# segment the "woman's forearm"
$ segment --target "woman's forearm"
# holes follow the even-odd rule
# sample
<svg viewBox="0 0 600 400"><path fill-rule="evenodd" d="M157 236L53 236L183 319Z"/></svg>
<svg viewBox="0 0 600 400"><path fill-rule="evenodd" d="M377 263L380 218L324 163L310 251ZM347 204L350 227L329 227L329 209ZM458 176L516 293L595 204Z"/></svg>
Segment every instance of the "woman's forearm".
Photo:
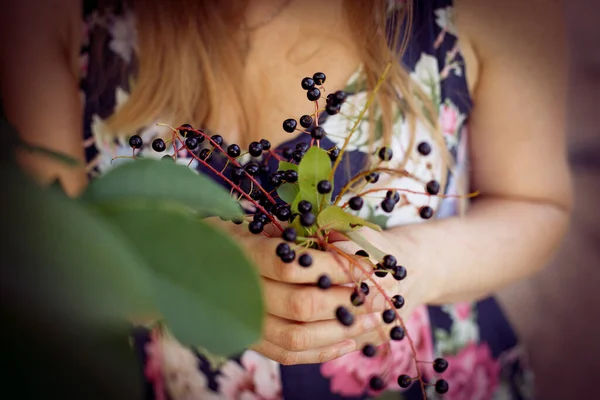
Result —
<svg viewBox="0 0 600 400"><path fill-rule="evenodd" d="M420 275L427 279L428 289L425 301L432 305L474 300L490 294L507 285L534 273L544 266L560 243L568 225L569 211L550 204L532 203L502 199L482 198L474 202L466 216L437 220L430 223L411 225L392 229L386 232L399 247L398 255L406 260L407 268L424 268Z"/></svg>

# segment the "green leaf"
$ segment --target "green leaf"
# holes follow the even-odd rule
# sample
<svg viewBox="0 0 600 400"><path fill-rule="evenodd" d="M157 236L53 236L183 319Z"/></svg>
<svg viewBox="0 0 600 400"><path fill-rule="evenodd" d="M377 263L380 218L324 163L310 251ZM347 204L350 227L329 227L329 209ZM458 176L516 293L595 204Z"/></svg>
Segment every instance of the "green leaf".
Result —
<svg viewBox="0 0 600 400"><path fill-rule="evenodd" d="M350 232L364 227L368 227L377 231L381 231L381 228L377 225L354 215L348 213L338 206L330 206L320 212L317 217L317 223L319 227L323 229L334 230L340 232Z"/></svg>
<svg viewBox="0 0 600 400"><path fill-rule="evenodd" d="M373 258L378 260L382 260L386 253L385 253L374 246L359 232L355 231L350 231L343 234L366 251Z"/></svg>
<svg viewBox="0 0 600 400"><path fill-rule="evenodd" d="M81 200L98 205L109 203L118 204L123 202L138 203L144 203L154 206L160 205L172 208L179 207L183 210L198 213L201 217L212 216L218 216L228 219L238 218L243 216L242 210L238 203L233 199L225 189L206 176L196 173L185 166L159 160L141 159L119 165L91 183L83 195Z"/></svg>
<svg viewBox="0 0 600 400"><path fill-rule="evenodd" d="M0 263L11 268L0 268L0 287L3 297L2 312L4 343L18 362L11 364L16 372L23 367L23 378L9 383L16 386L23 398L57 397L62 398L119 398L124 395L132 399L142 398L140 369L129 341L131 326L127 318L154 314L155 310L150 291L149 279L143 261L132 249L120 232L76 201L53 189L43 189L32 182L14 165L5 165L0 170L0 184L11 189L3 196L4 203L0 210L2 243L4 247L0 253Z"/></svg>
<svg viewBox="0 0 600 400"><path fill-rule="evenodd" d="M298 184L292 183L284 183L277 189L277 193L280 198L287 203L290 204L295 200L299 192Z"/></svg>
<svg viewBox="0 0 600 400"><path fill-rule="evenodd" d="M290 163L291 162L280 161L278 167L278 171L282 171L293 170L297 172L298 170L298 166L299 165Z"/></svg>
<svg viewBox="0 0 600 400"><path fill-rule="evenodd" d="M309 201L313 205L313 209L318 211L322 209L322 205L330 205L331 193L324 195L319 194L316 187L319 182L323 180L328 180L332 168L330 158L325 150L313 145L306 153L298 167L299 183L299 190L303 200Z"/></svg>
<svg viewBox="0 0 600 400"><path fill-rule="evenodd" d="M84 165L82 162L76 159L69 155L56 151L40 146L33 145L20 141L19 145L24 149L33 153L38 153L44 156L49 157L64 164L74 167L83 167Z"/></svg>
<svg viewBox="0 0 600 400"><path fill-rule="evenodd" d="M122 232L129 237L135 249L143 256L153 272L153 281L158 307L168 327L181 342L189 346L199 345L216 354L229 356L241 351L259 339L262 327L263 305L258 276L254 267L241 249L227 234L207 223L188 216L163 210L115 208L105 211L108 218L121 228Z"/></svg>

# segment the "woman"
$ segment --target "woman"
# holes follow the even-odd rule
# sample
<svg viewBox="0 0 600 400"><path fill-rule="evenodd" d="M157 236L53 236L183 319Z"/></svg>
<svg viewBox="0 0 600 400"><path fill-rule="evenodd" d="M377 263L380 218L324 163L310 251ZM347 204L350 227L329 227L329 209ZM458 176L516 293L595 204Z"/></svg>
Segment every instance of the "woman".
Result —
<svg viewBox="0 0 600 400"><path fill-rule="evenodd" d="M393 144L395 154L411 153L414 172L441 182L449 164L455 164L445 194L462 194L472 188L480 193L464 217L457 216L464 202L434 202L438 218L420 225L414 208L398 208L384 221L377 209L368 216L386 228L382 233L368 233L371 242L407 264L410 280L387 288L407 298L402 311L422 361L443 355L451 364L443 377L450 383L450 399L530 398L530 376L515 335L490 294L539 270L557 246L567 226L571 204L570 179L565 157L564 132L566 81L564 31L558 2L484 1L476 0L413 2L393 2L262 0L232 1L139 0L130 4L120 1L84 3L85 30L82 43L81 26L82 4L76 0L23 1L12 5L2 26L2 93L8 115L27 141L71 154L87 162L89 176L105 171L120 150L130 154L127 137L139 133L149 147L153 137L166 134L154 122L188 123L222 134L226 140L246 147L252 140L267 139L277 148L296 146L298 138L290 139L281 132L281 120L314 112L299 85L300 79L317 71L327 71L328 90L347 89L349 105L360 105L390 59L398 57L370 115L382 115L382 132L370 129L360 132ZM240 243L251 248L263 278L267 315L262 342L214 372L206 361L169 339L146 346L149 379L161 352L160 374L172 399L214 398L301 399L364 398L372 372L383 366L375 360L364 362L360 350L365 343L381 342L377 328L381 320L365 314L352 329L341 329L330 310L349 299L342 287L324 292L311 285L322 272L340 277L334 258L325 253L316 256L313 267L282 275L272 252L274 240L237 231ZM70 194L81 192L88 178L87 174L23 155L23 164L44 183L59 177ZM350 116L345 113L323 120L329 145L340 144ZM434 139L438 133L445 144L417 154L406 149L407 137ZM393 348L392 372L411 373L405 343ZM369 137L352 140L347 160L364 160ZM396 90L404 94L405 113L394 113ZM419 389L413 384L404 398L419 398ZM387 388L400 391L392 373ZM393 43L389 47L382 32L387 28ZM82 112L79 84L85 99Z"/></svg>

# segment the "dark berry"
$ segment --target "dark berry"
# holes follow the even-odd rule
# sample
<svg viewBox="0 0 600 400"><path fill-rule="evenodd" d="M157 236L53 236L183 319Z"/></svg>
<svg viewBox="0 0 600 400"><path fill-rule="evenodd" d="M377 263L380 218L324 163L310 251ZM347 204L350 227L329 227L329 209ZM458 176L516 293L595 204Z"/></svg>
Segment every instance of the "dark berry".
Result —
<svg viewBox="0 0 600 400"><path fill-rule="evenodd" d="M290 252L291 250L290 246L286 243L279 243L277 247L276 248L276 254L278 257L282 257Z"/></svg>
<svg viewBox="0 0 600 400"><path fill-rule="evenodd" d="M352 313L344 307L342 306L341 306L336 309L336 318L345 326L351 326L354 322L354 317Z"/></svg>
<svg viewBox="0 0 600 400"><path fill-rule="evenodd" d="M403 339L405 335L405 332L403 328L399 326L394 326L390 331L390 338L393 340L398 341Z"/></svg>
<svg viewBox="0 0 600 400"><path fill-rule="evenodd" d="M184 137L187 137L188 134L194 134L193 127L189 124L185 124L181 126L179 130L180 135Z"/></svg>
<svg viewBox="0 0 600 400"><path fill-rule="evenodd" d="M317 282L318 287L322 289L328 289L332 284L330 277L327 275L323 275L321 276L320 276Z"/></svg>
<svg viewBox="0 0 600 400"><path fill-rule="evenodd" d="M143 143L143 142L142 138L138 135L134 135L130 137L129 142L130 147L134 149L138 149L142 147Z"/></svg>
<svg viewBox="0 0 600 400"><path fill-rule="evenodd" d="M212 135L211 138L212 142L210 143L214 145L213 146L222 146L223 142L223 137L220 135ZM214 144L213 143L214 141Z"/></svg>
<svg viewBox="0 0 600 400"><path fill-rule="evenodd" d="M297 237L297 233L296 229L292 227L288 227L287 229L286 227L282 233L282 238L287 241L289 242L293 242L295 241Z"/></svg>
<svg viewBox="0 0 600 400"><path fill-rule="evenodd" d="M152 143L152 149L157 152L162 152L166 149L166 145L163 139L159 138L156 138Z"/></svg>
<svg viewBox="0 0 600 400"><path fill-rule="evenodd" d="M340 149L335 146L328 150L329 157L331 161L335 161L338 157L340 152L339 150Z"/></svg>
<svg viewBox="0 0 600 400"><path fill-rule="evenodd" d="M411 385L412 381L412 379L409 375L403 374L398 377L398 385L402 388L407 388Z"/></svg>
<svg viewBox="0 0 600 400"><path fill-rule="evenodd" d="M305 213L300 215L300 221L301 225L305 227L309 227L313 225L316 221L316 215L310 212L309 213Z"/></svg>
<svg viewBox="0 0 600 400"><path fill-rule="evenodd" d="M251 221L248 226L249 231L254 234L258 234L262 232L264 228L264 226L263 222L259 221Z"/></svg>
<svg viewBox="0 0 600 400"><path fill-rule="evenodd" d="M365 179L370 183L376 183L379 179L379 173L375 172L373 172L365 176Z"/></svg>
<svg viewBox="0 0 600 400"><path fill-rule="evenodd" d="M264 224L268 222L269 221L269 217L265 214L261 212L257 212L253 217L253 220L256 221L262 222Z"/></svg>
<svg viewBox="0 0 600 400"><path fill-rule="evenodd" d="M318 88L314 87L307 91L307 97L309 101L318 101L321 96L321 92Z"/></svg>
<svg viewBox="0 0 600 400"><path fill-rule="evenodd" d="M292 118L284 120L282 127L283 126L283 131L290 133L294 132L297 126L297 121L294 119L290 119Z"/></svg>
<svg viewBox="0 0 600 400"><path fill-rule="evenodd" d="M433 181L429 181L426 185L426 189L428 193L432 195L436 195L439 193L440 189L440 183L435 180L431 180Z"/></svg>
<svg viewBox="0 0 600 400"><path fill-rule="evenodd" d="M392 255L386 255L383 257L382 264L385 267L383 268L391 269L397 266L397 262L396 258Z"/></svg>
<svg viewBox="0 0 600 400"><path fill-rule="evenodd" d="M447 381L443 379L439 379L435 384L435 391L439 394L443 394L447 393L449 389L449 385Z"/></svg>
<svg viewBox="0 0 600 400"><path fill-rule="evenodd" d="M388 272L382 265L378 263L376 266L374 274L378 277L382 278L386 276Z"/></svg>
<svg viewBox="0 0 600 400"><path fill-rule="evenodd" d="M252 157L259 157L261 154L262 156L263 149L262 145L258 142L251 142L249 146L249 152Z"/></svg>
<svg viewBox="0 0 600 400"><path fill-rule="evenodd" d="M385 383L383 379L379 376L372 376L369 382L369 385L372 390L379 391L385 388Z"/></svg>
<svg viewBox="0 0 600 400"><path fill-rule="evenodd" d="M259 173L263 175L267 175L270 173L271 169L269 165L267 164L261 164L259 168Z"/></svg>
<svg viewBox="0 0 600 400"><path fill-rule="evenodd" d="M393 269L393 273L392 275L395 280L400 281L406 278L407 274L407 271L405 267L401 266L395 266Z"/></svg>
<svg viewBox="0 0 600 400"><path fill-rule="evenodd" d="M292 156L293 150L293 149L289 147L286 147L282 149L282 157L286 160L290 160Z"/></svg>
<svg viewBox="0 0 600 400"><path fill-rule="evenodd" d="M278 208L277 208L275 212L275 216L281 221L286 222L284 221L288 221L291 216L291 209L287 206L283 206Z"/></svg>
<svg viewBox="0 0 600 400"><path fill-rule="evenodd" d="M338 90L331 96L330 101L334 102L335 104L339 104L343 103L346 99L347 97L347 93L341 90Z"/></svg>
<svg viewBox="0 0 600 400"><path fill-rule="evenodd" d="M442 358L436 358L433 362L433 368L437 373L441 373L445 372L449 365L448 361L446 359Z"/></svg>
<svg viewBox="0 0 600 400"><path fill-rule="evenodd" d="M163 160L167 160L174 161L173 157L170 155L165 155L160 159Z"/></svg>
<svg viewBox="0 0 600 400"><path fill-rule="evenodd" d="M295 149L303 152L309 151L308 150L310 146L308 143L304 142L299 142L301 143L297 143Z"/></svg>
<svg viewBox="0 0 600 400"><path fill-rule="evenodd" d="M353 210L357 211L361 209L363 207L364 203L364 201L362 197L358 196L355 196L349 199L349 207Z"/></svg>
<svg viewBox="0 0 600 400"><path fill-rule="evenodd" d="M330 181L326 180L322 180L318 182L317 187L317 191L321 194L327 194L331 192L332 190L332 185Z"/></svg>
<svg viewBox="0 0 600 400"><path fill-rule="evenodd" d="M286 170L285 173L284 178L287 182L294 183L298 181L298 175L297 171L291 170Z"/></svg>
<svg viewBox="0 0 600 400"><path fill-rule="evenodd" d="M361 250L356 251L355 255L363 257L369 257L369 255L366 251L361 249Z"/></svg>
<svg viewBox="0 0 600 400"><path fill-rule="evenodd" d="M388 213L392 212L396 204L391 198L385 198L385 199L381 201L380 205L382 210L387 213Z"/></svg>
<svg viewBox="0 0 600 400"><path fill-rule="evenodd" d="M375 356L377 351L376 347L374 345L370 344L366 344L363 348L362 351L363 355L370 358Z"/></svg>
<svg viewBox="0 0 600 400"><path fill-rule="evenodd" d="M235 144L230 144L227 149L227 153L230 157L235 158L239 156L240 156L241 152L239 145Z"/></svg>
<svg viewBox="0 0 600 400"><path fill-rule="evenodd" d="M392 309L390 309L383 311L382 316L382 317L385 323L391 323L395 320L396 316L396 312Z"/></svg>
<svg viewBox="0 0 600 400"><path fill-rule="evenodd" d="M400 196L399 192L394 190L394 191L389 190L386 194L386 198L388 198L394 201L395 205L396 204L400 201Z"/></svg>
<svg viewBox="0 0 600 400"><path fill-rule="evenodd" d="M294 150L292 154L292 159L297 162L299 163L301 161L305 154L305 152L300 150Z"/></svg>
<svg viewBox="0 0 600 400"><path fill-rule="evenodd" d="M259 172L259 168L258 164L254 163L248 163L244 168L247 173L251 176L255 176Z"/></svg>
<svg viewBox="0 0 600 400"><path fill-rule="evenodd" d="M186 138L185 143L186 147L190 150L194 150L199 146L199 142L197 137L193 136L191 137Z"/></svg>
<svg viewBox="0 0 600 400"><path fill-rule="evenodd" d="M391 298L395 308L398 309L402 308L405 303L404 297L400 295L396 295Z"/></svg>
<svg viewBox="0 0 600 400"><path fill-rule="evenodd" d="M303 267L309 267L311 266L313 261L311 256L309 255L311 254L303 253L305 254L300 255L298 259L299 265Z"/></svg>
<svg viewBox="0 0 600 400"><path fill-rule="evenodd" d="M360 290L366 295L368 295L370 291L370 289L367 283L363 282L362 282L360 286Z"/></svg>
<svg viewBox="0 0 600 400"><path fill-rule="evenodd" d="M260 142L264 151L267 151L271 149L271 144L268 140L264 139L261 139Z"/></svg>
<svg viewBox="0 0 600 400"><path fill-rule="evenodd" d="M313 118L309 115L303 115L299 120L301 126L305 128L309 128L313 123Z"/></svg>
<svg viewBox="0 0 600 400"><path fill-rule="evenodd" d="M243 218L236 218L232 220L233 223L237 225L241 225L243 222L244 221Z"/></svg>
<svg viewBox="0 0 600 400"><path fill-rule="evenodd" d="M236 183L241 181L241 179L245 177L245 170L241 167L236 167L232 170L231 175L231 179Z"/></svg>
<svg viewBox="0 0 600 400"><path fill-rule="evenodd" d="M353 291L350 297L351 303L355 306L360 306L364 304L364 300L365 296L363 293L360 293L355 290L356 291Z"/></svg>
<svg viewBox="0 0 600 400"><path fill-rule="evenodd" d="M309 201L303 200L301 200L298 204L297 206L298 210L299 213L302 214L310 212L312 209L312 205Z"/></svg>
<svg viewBox="0 0 600 400"><path fill-rule="evenodd" d="M326 136L325 130L322 127L318 126L316 126L312 128L311 133L311 137L316 140L319 140Z"/></svg>
<svg viewBox="0 0 600 400"><path fill-rule="evenodd" d="M325 108L326 113L330 115L334 115L338 114L341 110L341 105L337 104L327 104Z"/></svg>
<svg viewBox="0 0 600 400"><path fill-rule="evenodd" d="M281 185L282 181L282 176L278 174L274 174L269 178L269 182L272 186L277 187L278 187Z"/></svg>
<svg viewBox="0 0 600 400"><path fill-rule="evenodd" d="M432 149L430 144L426 142L421 142L417 147L417 151L424 156L426 156L430 154Z"/></svg>
<svg viewBox="0 0 600 400"><path fill-rule="evenodd" d="M424 219L430 219L433 215L433 210L431 207L427 206L424 206L420 208L419 213L420 217Z"/></svg>
<svg viewBox="0 0 600 400"><path fill-rule="evenodd" d="M210 159L212 154L210 149L205 148L200 151L199 156L200 159L206 161L207 163Z"/></svg>
<svg viewBox="0 0 600 400"><path fill-rule="evenodd" d="M308 77L304 77L301 82L301 86L304 90L308 90L313 87L315 86L315 82L312 78Z"/></svg>
<svg viewBox="0 0 600 400"><path fill-rule="evenodd" d="M383 147L379 150L378 154L379 158L383 161L387 161L391 160L393 156L393 152L391 148L389 147Z"/></svg>
<svg viewBox="0 0 600 400"><path fill-rule="evenodd" d="M316 72L313 76L313 79L316 85L322 85L326 80L326 76L324 73L320 72Z"/></svg>
<svg viewBox="0 0 600 400"><path fill-rule="evenodd" d="M281 257L281 260L285 263L289 263L293 262L296 256L296 254L294 250L290 250L288 253Z"/></svg>

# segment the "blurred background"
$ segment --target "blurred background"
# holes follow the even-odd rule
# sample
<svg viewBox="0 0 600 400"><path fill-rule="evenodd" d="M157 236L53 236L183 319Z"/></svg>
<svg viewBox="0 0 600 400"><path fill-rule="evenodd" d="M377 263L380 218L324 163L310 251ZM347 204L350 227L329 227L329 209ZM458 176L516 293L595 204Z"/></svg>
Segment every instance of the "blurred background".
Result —
<svg viewBox="0 0 600 400"><path fill-rule="evenodd" d="M561 247L546 269L531 279L509 287L500 294L500 299L508 315L513 319L516 329L528 346L531 356L530 361L536 373L536 398L543 400L579 398L591 399L600 397L597 391L597 373L600 369L600 25L600 3L595 0L564 0L572 60L568 129L569 133L569 152L574 174L575 209L570 230Z"/></svg>

